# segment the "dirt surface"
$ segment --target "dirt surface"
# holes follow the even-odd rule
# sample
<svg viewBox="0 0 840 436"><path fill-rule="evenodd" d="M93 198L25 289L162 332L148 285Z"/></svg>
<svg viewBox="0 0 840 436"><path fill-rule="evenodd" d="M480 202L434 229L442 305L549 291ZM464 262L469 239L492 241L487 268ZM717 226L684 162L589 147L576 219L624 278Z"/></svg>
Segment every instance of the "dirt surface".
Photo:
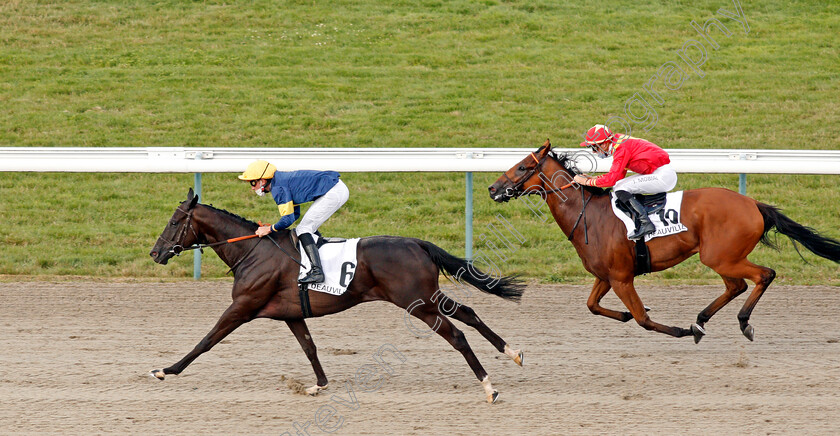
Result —
<svg viewBox="0 0 840 436"><path fill-rule="evenodd" d="M333 434L747 434L840 434L840 288L772 286L754 311L755 342L749 342L739 331L736 315L745 298L740 296L707 324L708 335L696 346L690 338L676 339L591 314L584 305L590 289L577 286L530 286L520 306L475 291L465 302L511 346L525 350L524 367L519 367L470 328L459 324L501 395L496 405L486 404L483 390L460 354L437 335L419 339L406 327L403 310L386 303L364 304L346 312L308 321L323 365L331 381L329 389L314 398L300 393L316 382L309 363L285 323L259 319L240 328L210 352L198 358L183 374L160 381L146 376L149 370L174 364L203 337L229 303L230 282L189 282L177 283L3 283L0 346L0 434L95 434L99 433L188 434ZM688 327L698 312L722 292L723 286L644 288L639 293L656 321ZM388 377L373 355L387 344L396 347L404 361L387 352L382 355L393 374ZM621 303L610 293L603 305L619 309Z"/></svg>

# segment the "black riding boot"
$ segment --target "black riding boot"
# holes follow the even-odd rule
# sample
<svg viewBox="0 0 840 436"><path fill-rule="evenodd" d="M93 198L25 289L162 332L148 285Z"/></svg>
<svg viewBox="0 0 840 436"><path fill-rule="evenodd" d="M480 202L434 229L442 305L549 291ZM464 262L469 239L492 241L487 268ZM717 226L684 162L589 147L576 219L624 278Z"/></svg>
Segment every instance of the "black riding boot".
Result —
<svg viewBox="0 0 840 436"><path fill-rule="evenodd" d="M299 280L300 283L320 283L324 282L324 276L321 263L320 256L313 237L311 233L304 233L299 235L299 239L303 246L303 248L310 260L311 267L309 272L306 276Z"/></svg>
<svg viewBox="0 0 840 436"><path fill-rule="evenodd" d="M645 209L639 201L635 197L630 196L625 203L631 209L634 214L634 222L639 222L638 227L632 234L627 237L631 240L636 240L642 238L649 233L655 231L655 226L650 220Z"/></svg>

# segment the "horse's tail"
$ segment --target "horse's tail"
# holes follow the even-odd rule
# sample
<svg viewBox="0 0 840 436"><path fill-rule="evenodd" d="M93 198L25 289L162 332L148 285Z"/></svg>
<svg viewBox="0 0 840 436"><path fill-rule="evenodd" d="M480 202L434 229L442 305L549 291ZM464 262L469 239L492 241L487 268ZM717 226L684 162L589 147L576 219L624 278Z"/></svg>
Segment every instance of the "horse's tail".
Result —
<svg viewBox="0 0 840 436"><path fill-rule="evenodd" d="M448 279L450 274L458 281L466 282L480 290L512 301L520 301L526 285L516 276L492 276L484 273L476 268L471 262L453 255L430 242L417 239L418 244L428 253L433 261Z"/></svg>
<svg viewBox="0 0 840 436"><path fill-rule="evenodd" d="M763 217L765 225L763 234L760 241L769 247L777 248L775 244L768 238L768 232L774 228L780 233L789 237L793 240L800 243L809 250L821 257L840 263L840 241L829 238L822 235L812 228L800 224L781 213L777 207L757 202L758 208ZM793 247L797 248L795 242Z"/></svg>

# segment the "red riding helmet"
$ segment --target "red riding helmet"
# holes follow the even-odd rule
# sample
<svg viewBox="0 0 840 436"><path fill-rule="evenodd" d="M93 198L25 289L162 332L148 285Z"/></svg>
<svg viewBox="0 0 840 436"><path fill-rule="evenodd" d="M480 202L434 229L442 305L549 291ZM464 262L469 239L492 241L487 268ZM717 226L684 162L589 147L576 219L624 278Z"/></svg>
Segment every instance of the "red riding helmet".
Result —
<svg viewBox="0 0 840 436"><path fill-rule="evenodd" d="M581 147L588 147L608 141L613 139L613 134L611 130L607 126L598 124L588 130L585 137L585 141L580 144Z"/></svg>

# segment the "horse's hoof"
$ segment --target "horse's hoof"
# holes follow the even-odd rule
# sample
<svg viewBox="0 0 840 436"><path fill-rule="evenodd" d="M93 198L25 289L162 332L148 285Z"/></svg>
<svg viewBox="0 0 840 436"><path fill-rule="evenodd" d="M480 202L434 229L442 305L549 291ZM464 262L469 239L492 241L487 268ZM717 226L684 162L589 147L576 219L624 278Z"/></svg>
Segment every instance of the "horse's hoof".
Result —
<svg viewBox="0 0 840 436"><path fill-rule="evenodd" d="M706 333L705 329L699 325L697 324L692 324L690 328L690 330L694 338L694 340L695 344L699 343L702 338Z"/></svg>
<svg viewBox="0 0 840 436"><path fill-rule="evenodd" d="M320 391L327 389L327 386L321 386L315 385L305 390L306 393L311 396L316 396L318 395Z"/></svg>
<svg viewBox="0 0 840 436"><path fill-rule="evenodd" d="M507 344L505 344L503 352L509 357L517 364L522 367L523 355L522 350L514 350Z"/></svg>
<svg viewBox="0 0 840 436"><path fill-rule="evenodd" d="M150 371L148 375L155 378L159 380L164 380L165 378L165 374L163 370L161 369L158 369Z"/></svg>
<svg viewBox="0 0 840 436"><path fill-rule="evenodd" d="M499 392L494 390L492 394L488 395L487 399L488 403L493 404L497 401L499 394Z"/></svg>
<svg viewBox="0 0 840 436"><path fill-rule="evenodd" d="M644 304L644 308L646 312L652 311L651 310L651 308L645 305Z"/></svg>
<svg viewBox="0 0 840 436"><path fill-rule="evenodd" d="M744 336L748 338L750 341L754 341L754 329L751 325L747 325L747 326L743 331Z"/></svg>
<svg viewBox="0 0 840 436"><path fill-rule="evenodd" d="M521 367L523 365L524 355L522 351L520 350L519 349L518 354L514 359L514 362Z"/></svg>

